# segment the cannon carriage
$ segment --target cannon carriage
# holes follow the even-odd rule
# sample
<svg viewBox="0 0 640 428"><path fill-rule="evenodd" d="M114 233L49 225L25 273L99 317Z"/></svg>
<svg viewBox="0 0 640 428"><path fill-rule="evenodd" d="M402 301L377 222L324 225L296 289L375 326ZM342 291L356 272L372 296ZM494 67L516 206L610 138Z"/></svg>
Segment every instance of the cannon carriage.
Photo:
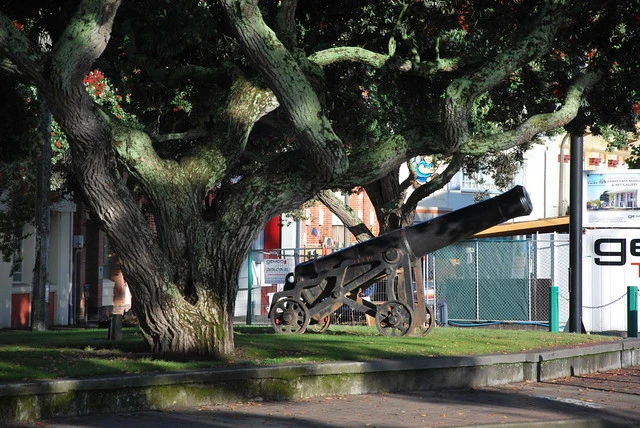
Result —
<svg viewBox="0 0 640 428"><path fill-rule="evenodd" d="M517 186L507 192L492 198L419 224L399 229L322 257L299 264L286 278L283 290L273 295L269 316L271 324L276 332L288 334L303 333L310 327L317 331L324 331L329 326L332 314L343 306L347 305L374 318L377 329L382 335L401 336L412 334L427 334L435 323L432 308L427 304L422 285L420 269L413 269L415 262L421 257L476 233L515 217L530 214L532 207L528 194L522 186ZM373 302L362 298L362 292L375 283L384 285L382 302Z"/></svg>

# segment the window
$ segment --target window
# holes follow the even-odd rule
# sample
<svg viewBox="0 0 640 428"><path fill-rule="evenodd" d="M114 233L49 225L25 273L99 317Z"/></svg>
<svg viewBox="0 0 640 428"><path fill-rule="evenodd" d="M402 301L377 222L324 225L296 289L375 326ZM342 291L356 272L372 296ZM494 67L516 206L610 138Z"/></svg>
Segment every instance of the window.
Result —
<svg viewBox="0 0 640 428"><path fill-rule="evenodd" d="M481 173L469 174L463 172L459 189L463 192L479 192L486 191L491 194L501 193L505 190L500 190L496 185L492 177L488 174ZM522 183L522 173L520 170L515 176L512 185L519 183Z"/></svg>
<svg viewBox="0 0 640 428"><path fill-rule="evenodd" d="M481 173L472 174L468 174L465 172L462 177L461 188L462 191L482 191L486 190L490 192L495 193L499 192L494 183L494 180L488 175Z"/></svg>
<svg viewBox="0 0 640 428"><path fill-rule="evenodd" d="M345 229L344 225L333 225L332 228L332 236L331 238L333 242L333 245L337 248L342 248L344 247L345 239Z"/></svg>
<svg viewBox="0 0 640 428"><path fill-rule="evenodd" d="M104 279L110 279L110 264L111 258L109 242L107 237L105 233L103 240L103 255L102 266L103 270L102 274Z"/></svg>
<svg viewBox="0 0 640 428"><path fill-rule="evenodd" d="M12 283L23 283L23 265L22 248L20 245L20 249L15 250L13 257L13 261L11 273L12 275Z"/></svg>

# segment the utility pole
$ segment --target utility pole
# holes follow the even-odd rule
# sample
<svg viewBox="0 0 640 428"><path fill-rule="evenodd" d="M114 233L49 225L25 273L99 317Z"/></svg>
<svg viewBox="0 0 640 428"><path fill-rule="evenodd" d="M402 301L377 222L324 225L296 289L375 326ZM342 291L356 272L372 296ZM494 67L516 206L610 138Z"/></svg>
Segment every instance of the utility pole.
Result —
<svg viewBox="0 0 640 428"><path fill-rule="evenodd" d="M573 333L585 333L582 320L582 245L583 229L582 220L583 198L583 138L586 128L583 112L579 109L578 114L566 127L571 136L570 161L570 240L569 259L570 263L569 282L569 331ZM585 73L587 65L586 59L582 53L573 53L572 58L573 62L572 66L574 75L579 76Z"/></svg>
<svg viewBox="0 0 640 428"><path fill-rule="evenodd" d="M569 331L575 333L583 333L582 312L582 225L583 181L583 131L577 130L571 133L570 164L570 240L569 257L570 261L569 290Z"/></svg>

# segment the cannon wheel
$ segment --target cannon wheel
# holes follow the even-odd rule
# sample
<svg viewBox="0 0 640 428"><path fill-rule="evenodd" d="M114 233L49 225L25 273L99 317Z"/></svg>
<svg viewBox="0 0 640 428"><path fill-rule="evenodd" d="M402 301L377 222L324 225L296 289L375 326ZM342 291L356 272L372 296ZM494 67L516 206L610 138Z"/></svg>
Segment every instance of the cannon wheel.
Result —
<svg viewBox="0 0 640 428"><path fill-rule="evenodd" d="M402 302L394 300L392 301L385 302L378 306L375 318L376 326L381 334L388 336L403 336L408 334L411 332L411 328L413 315L411 308Z"/></svg>
<svg viewBox="0 0 640 428"><path fill-rule="evenodd" d="M327 316L318 321L319 322L310 323L307 329L307 331L311 332L320 333L324 333L329 327L331 323L331 315L327 315Z"/></svg>
<svg viewBox="0 0 640 428"><path fill-rule="evenodd" d="M431 307L427 304L425 304L425 318L422 324L417 327L416 333L423 336L429 333L433 328L435 324L435 320L433 316L433 311Z"/></svg>
<svg viewBox="0 0 640 428"><path fill-rule="evenodd" d="M272 326L277 333L288 334L293 334L304 333L308 326L310 319L308 311L303 302L290 298L285 298L277 301L271 308L269 316Z"/></svg>

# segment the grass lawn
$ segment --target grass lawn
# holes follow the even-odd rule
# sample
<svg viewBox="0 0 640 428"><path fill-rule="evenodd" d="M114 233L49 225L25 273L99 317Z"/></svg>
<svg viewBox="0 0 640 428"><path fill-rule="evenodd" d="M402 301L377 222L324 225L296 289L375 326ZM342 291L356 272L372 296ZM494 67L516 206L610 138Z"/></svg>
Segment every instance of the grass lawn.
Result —
<svg viewBox="0 0 640 428"><path fill-rule="evenodd" d="M17 331L0 331L0 382L60 378L69 378L218 367L225 365L257 365L330 361L358 361L429 356L464 355L519 352L527 350L580 345L587 343L616 341L619 337L524 330L501 330L478 328L437 328L424 337L382 337L375 327L356 326L352 327L333 326L323 334L284 335L274 334L271 327L259 326L244 326L235 328L236 357L224 362L197 357L151 355L137 328L124 328L122 342L108 342L106 329L68 329L43 332Z"/></svg>

